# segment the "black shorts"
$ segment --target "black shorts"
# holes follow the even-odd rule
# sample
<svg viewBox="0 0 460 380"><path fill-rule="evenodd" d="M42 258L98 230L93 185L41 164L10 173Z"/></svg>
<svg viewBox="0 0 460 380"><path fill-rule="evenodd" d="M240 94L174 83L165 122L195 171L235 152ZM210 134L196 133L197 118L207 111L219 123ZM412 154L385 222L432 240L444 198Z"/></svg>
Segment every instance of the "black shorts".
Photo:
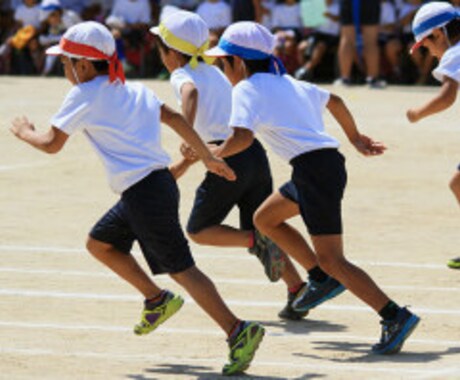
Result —
<svg viewBox="0 0 460 380"><path fill-rule="evenodd" d="M341 25L351 25L355 24L354 14L356 11L359 21L359 25L378 25L380 22L380 0L340 0L340 21Z"/></svg>
<svg viewBox="0 0 460 380"><path fill-rule="evenodd" d="M298 202L302 218L307 227L308 231L311 235L319 235L342 234L342 226L341 203L346 185L347 179L347 175L345 167L345 159L341 153L336 149L320 149L297 156L290 162L293 167L292 180L297 191Z"/></svg>
<svg viewBox="0 0 460 380"><path fill-rule="evenodd" d="M317 43L322 42L326 44L328 48L337 47L339 43L339 37L338 35L326 34L328 33L315 32L312 37L313 37L313 42L316 46Z"/></svg>
<svg viewBox="0 0 460 380"><path fill-rule="evenodd" d="M187 226L188 233L196 233L208 227L221 224L230 212L234 206L238 206L240 217L240 228L244 230L254 230L253 216L258 207L272 192L272 179L268 160L265 150L259 141L255 139L252 145L244 151L224 159L234 171L237 177L236 181L228 181L223 178L208 172L204 180L197 189L193 206Z"/></svg>
<svg viewBox="0 0 460 380"><path fill-rule="evenodd" d="M121 198L96 224L90 232L90 236L96 240L110 244L122 252L129 254L132 248L134 241L138 241L143 254L153 274L170 273L179 273L193 266L194 262L188 243L183 233L179 220L178 212L179 194L176 182L169 171L165 169L152 172L146 177L122 193Z"/></svg>

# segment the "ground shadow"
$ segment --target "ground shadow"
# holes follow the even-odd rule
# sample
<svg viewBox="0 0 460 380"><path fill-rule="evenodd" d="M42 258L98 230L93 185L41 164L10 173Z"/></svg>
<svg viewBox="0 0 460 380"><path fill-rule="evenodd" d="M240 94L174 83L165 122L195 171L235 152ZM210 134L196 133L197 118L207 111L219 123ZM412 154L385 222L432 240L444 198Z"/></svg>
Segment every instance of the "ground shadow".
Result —
<svg viewBox="0 0 460 380"><path fill-rule="evenodd" d="M349 328L344 325L333 323L329 321L323 320L304 319L297 321L288 321L284 320L276 321L260 321L261 324L267 327L272 327L280 329L284 332L288 332L294 334L305 334L307 335L313 332L341 332L345 331ZM275 332L270 330L270 334L275 336L278 334Z"/></svg>
<svg viewBox="0 0 460 380"><path fill-rule="evenodd" d="M294 353L293 356L303 357L311 359L316 359L342 363L373 363L377 362L408 363L422 363L435 362L445 356L452 355L456 355L460 353L460 347L452 347L439 351L412 352L404 349L397 355L379 355L371 353L371 345L364 343L336 342L326 341L313 341L309 343L314 346L314 350L336 352L340 351L357 354L357 356L344 358L325 358L318 355L299 353Z"/></svg>
<svg viewBox="0 0 460 380"><path fill-rule="evenodd" d="M144 374L134 375L136 374L127 375L125 378L135 380L153 380L160 379L154 375L168 375L180 377L181 375L198 380L228 379L229 378L215 371L215 368L207 366L186 365L168 364L160 364L151 368L145 369ZM237 376L232 376L231 380L286 380L286 377L253 375L249 374L244 374ZM315 374L305 374L292 380L303 380L318 379L324 377L323 375Z"/></svg>

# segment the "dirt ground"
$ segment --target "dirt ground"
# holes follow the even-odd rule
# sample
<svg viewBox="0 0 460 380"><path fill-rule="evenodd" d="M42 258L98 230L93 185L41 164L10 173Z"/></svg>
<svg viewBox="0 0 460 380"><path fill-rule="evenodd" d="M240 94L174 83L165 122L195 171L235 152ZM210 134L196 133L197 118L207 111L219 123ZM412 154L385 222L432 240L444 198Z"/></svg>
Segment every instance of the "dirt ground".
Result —
<svg viewBox="0 0 460 380"><path fill-rule="evenodd" d="M241 249L221 249L192 245L197 263L215 282L232 309L241 317L264 322L267 334L247 375L241 378L272 380L290 379L460 379L460 271L448 270L445 265L448 259L459 255L460 210L448 188L448 182L460 160L458 149L460 138L458 104L448 111L412 126L405 119L405 110L428 99L437 89L391 87L381 92L364 88L333 89L345 99L363 132L386 143L389 149L383 157L367 158L360 156L348 143L330 115L325 115L328 131L343 142L341 150L346 155L349 179L344 205L346 252L349 258L360 265L400 304L409 306L422 317L422 321L399 355L390 357L372 356L370 348L380 337L379 317L349 292L312 311L306 320L290 323L279 320L277 314L286 301L285 285L268 283L258 261ZM84 251L84 241L89 228L117 198L108 188L102 166L83 136L73 136L59 155L47 156L14 139L8 128L13 116L26 115L41 129L48 128L48 121L60 105L70 85L62 79L0 77L0 84L0 324L0 378L6 380L29 379L127 379L142 380L165 379L218 379L227 355L225 336L189 298L180 313L150 336L136 337L131 330L139 317L142 299L135 291L112 275ZM181 181L181 217L184 222L190 210L195 188L203 176L203 166L199 163ZM278 187L289 177L289 166L270 154L275 183ZM175 106L171 88L167 82L145 81L164 101ZM179 137L164 127L164 145L174 158L178 156ZM168 277L160 276L157 281L163 286L182 292ZM306 234L299 217L291 222ZM236 224L236 214L231 214L228 223Z"/></svg>

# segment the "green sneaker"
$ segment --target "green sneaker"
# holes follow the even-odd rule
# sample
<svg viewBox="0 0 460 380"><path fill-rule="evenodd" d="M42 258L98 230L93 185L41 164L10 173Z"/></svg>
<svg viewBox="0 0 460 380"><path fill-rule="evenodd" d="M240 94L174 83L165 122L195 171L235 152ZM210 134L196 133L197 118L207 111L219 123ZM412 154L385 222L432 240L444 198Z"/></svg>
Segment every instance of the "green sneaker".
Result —
<svg viewBox="0 0 460 380"><path fill-rule="evenodd" d="M271 282L275 282L280 279L284 271L286 263L286 255L274 242L267 237L261 234L258 230L254 230L254 246L248 249L249 253L256 255L264 267L265 274Z"/></svg>
<svg viewBox="0 0 460 380"><path fill-rule="evenodd" d="M453 259L452 259L448 261L447 266L452 269L460 269L460 257L458 257Z"/></svg>
<svg viewBox="0 0 460 380"><path fill-rule="evenodd" d="M134 333L137 335L145 335L151 332L177 312L182 306L184 302L183 298L169 291L165 290L164 293L163 298L160 303L156 303L151 306L145 304L141 317L141 322L134 327Z"/></svg>
<svg viewBox="0 0 460 380"><path fill-rule="evenodd" d="M260 324L252 322L241 322L244 323L244 327L238 335L233 339L228 341L230 350L229 357L229 363L225 364L222 370L223 375L228 376L238 374L244 372L249 366L254 357L255 353L259 346L259 345L263 338L265 330Z"/></svg>

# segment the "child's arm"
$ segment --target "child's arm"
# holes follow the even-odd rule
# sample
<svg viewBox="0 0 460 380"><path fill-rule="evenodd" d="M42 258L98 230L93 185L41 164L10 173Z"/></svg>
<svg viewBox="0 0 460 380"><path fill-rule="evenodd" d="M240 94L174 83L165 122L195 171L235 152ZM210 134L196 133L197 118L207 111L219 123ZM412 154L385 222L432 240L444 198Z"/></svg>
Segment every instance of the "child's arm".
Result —
<svg viewBox="0 0 460 380"><path fill-rule="evenodd" d="M47 132L43 133L36 131L34 125L28 121L27 117L18 117L13 120L12 125L10 129L13 134L20 139L31 145L37 149L47 153L52 154L59 152L61 150L68 138L68 135L55 127L51 127Z"/></svg>
<svg viewBox="0 0 460 380"><path fill-rule="evenodd" d="M182 115L172 109L166 105L161 106L161 121L169 126L191 146L202 160L208 170L229 180L235 180L236 176L230 167L222 160L215 157L210 151L206 145L201 139L194 129L189 125Z"/></svg>
<svg viewBox="0 0 460 380"><path fill-rule="evenodd" d="M387 149L382 143L373 141L372 139L367 136L360 133L350 112L341 98L337 95L331 94L330 98L327 104L327 107L333 116L342 128L349 140L359 152L366 156L380 155Z"/></svg>
<svg viewBox="0 0 460 380"><path fill-rule="evenodd" d="M254 133L250 130L245 128L241 128L233 127L233 134L222 144L213 150L213 153L218 157L222 158L234 155L241 152L245 150L252 145L254 138Z"/></svg>
<svg viewBox="0 0 460 380"><path fill-rule="evenodd" d="M176 180L178 180L181 176L185 174L185 172L197 161L193 161L186 159L188 158L182 158L177 162L173 163L169 168L170 171L175 179Z"/></svg>
<svg viewBox="0 0 460 380"><path fill-rule="evenodd" d="M446 77L445 78L438 94L433 98L423 105L417 108L412 108L407 111L407 117L409 121L413 123L418 121L423 118L428 116L442 111L448 108L455 102L457 95L458 86L458 82L450 78Z"/></svg>

